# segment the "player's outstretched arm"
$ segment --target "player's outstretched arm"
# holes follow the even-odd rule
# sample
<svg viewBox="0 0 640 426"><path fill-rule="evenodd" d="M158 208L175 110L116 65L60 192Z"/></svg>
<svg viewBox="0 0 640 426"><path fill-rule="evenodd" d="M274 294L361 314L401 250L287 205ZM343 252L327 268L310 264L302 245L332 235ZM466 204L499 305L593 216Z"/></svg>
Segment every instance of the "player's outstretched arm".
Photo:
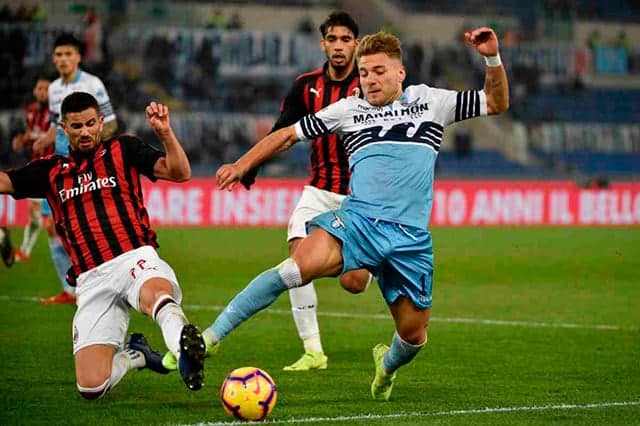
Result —
<svg viewBox="0 0 640 426"><path fill-rule="evenodd" d="M499 59L498 40L494 31L487 27L481 27L465 33L465 38L468 43L474 46L477 51L486 58L487 64L484 91L486 95L487 103L487 111L489 115L499 114L506 111L509 106L509 91L508 82L505 69Z"/></svg>
<svg viewBox="0 0 640 426"><path fill-rule="evenodd" d="M0 172L0 193L3 194L12 194L14 193L14 189L13 184L7 173L3 172Z"/></svg>
<svg viewBox="0 0 640 426"><path fill-rule="evenodd" d="M146 108L147 121L163 144L165 149L166 156L159 158L154 167L154 174L157 178L177 182L181 182L189 180L191 176L191 170L189 160L180 143L176 137L171 127L168 106L161 104L152 101Z"/></svg>
<svg viewBox="0 0 640 426"><path fill-rule="evenodd" d="M257 143L246 153L233 164L227 164L220 167L216 174L217 183L220 189L227 189L231 190L235 184L250 170L255 167L260 165L275 154L289 149L293 144L299 140L294 125L280 129L266 136Z"/></svg>

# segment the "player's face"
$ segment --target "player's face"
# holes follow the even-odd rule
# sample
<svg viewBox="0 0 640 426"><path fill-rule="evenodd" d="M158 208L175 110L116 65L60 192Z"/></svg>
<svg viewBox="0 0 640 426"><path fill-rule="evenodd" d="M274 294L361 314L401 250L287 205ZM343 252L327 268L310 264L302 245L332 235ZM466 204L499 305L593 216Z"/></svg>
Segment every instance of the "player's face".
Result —
<svg viewBox="0 0 640 426"><path fill-rule="evenodd" d="M94 151L100 142L100 137L103 127L103 119L95 108L91 107L81 112L70 112L66 114L62 122L62 127L69 139L71 147L74 151L87 152Z"/></svg>
<svg viewBox="0 0 640 426"><path fill-rule="evenodd" d="M63 45L55 48L53 55L53 62L59 74L64 77L73 75L77 70L81 60L81 56L76 47L71 45Z"/></svg>
<svg viewBox="0 0 640 426"><path fill-rule="evenodd" d="M347 67L353 63L355 51L358 41L351 30L343 26L331 26L328 30L321 42L322 49L325 53L330 64L334 68L339 69Z"/></svg>
<svg viewBox="0 0 640 426"><path fill-rule="evenodd" d="M46 103L48 100L48 95L49 81L45 80L38 80L33 90L33 94L36 100L41 103Z"/></svg>
<svg viewBox="0 0 640 426"><path fill-rule="evenodd" d="M360 79L360 83L366 99L371 105L378 106L386 105L401 97L402 93L402 83L405 77L405 70L400 60L392 58L384 53L377 53L375 54L361 56L358 64Z"/></svg>

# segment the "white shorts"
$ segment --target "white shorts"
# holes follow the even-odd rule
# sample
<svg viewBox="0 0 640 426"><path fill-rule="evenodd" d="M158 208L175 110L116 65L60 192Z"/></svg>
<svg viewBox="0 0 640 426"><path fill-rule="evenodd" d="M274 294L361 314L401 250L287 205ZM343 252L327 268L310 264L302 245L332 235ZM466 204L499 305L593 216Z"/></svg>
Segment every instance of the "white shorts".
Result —
<svg viewBox="0 0 640 426"><path fill-rule="evenodd" d="M301 198L300 198L289 221L288 228L287 241L298 238L303 238L307 236L306 223L317 216L332 210L338 209L346 196L317 188L309 185L305 185Z"/></svg>
<svg viewBox="0 0 640 426"><path fill-rule="evenodd" d="M170 266L159 257L155 249L150 246L144 246L123 254L79 275L76 288L77 308L73 321L72 335L73 341L73 354L85 347L96 344L111 345L118 348L123 347L129 323L130 306L139 311L139 296L142 285L148 280L157 277L164 278L171 281L176 302L180 303L182 294L174 272Z"/></svg>

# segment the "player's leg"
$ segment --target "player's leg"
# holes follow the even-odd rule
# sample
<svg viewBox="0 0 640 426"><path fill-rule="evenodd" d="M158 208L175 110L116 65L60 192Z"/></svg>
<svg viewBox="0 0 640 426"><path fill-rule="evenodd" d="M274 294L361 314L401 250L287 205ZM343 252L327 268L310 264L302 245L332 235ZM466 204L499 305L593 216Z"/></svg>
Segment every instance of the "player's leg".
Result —
<svg viewBox="0 0 640 426"><path fill-rule="evenodd" d="M197 390L202 387L204 378L203 371L204 367L205 345L200 332L197 327L189 323L180 305L182 296L181 291L174 272L170 266L160 258L152 248L144 247L136 250L134 254L130 255L128 260L130 268L128 278L131 282L127 294L127 299L134 308L151 317L160 326L165 343L170 352L178 361L178 369L184 381L190 390ZM138 344L134 342L133 347L147 354L147 366L156 372L165 373L169 371L162 363L162 356L155 352L147 350L143 341Z"/></svg>
<svg viewBox="0 0 640 426"><path fill-rule="evenodd" d="M308 371L314 369L326 369L328 359L323 350L317 316L317 295L313 281L306 285L289 289L289 294L290 298L292 313L297 330L300 337L303 342L305 352L296 362L283 368L284 371ZM290 257L294 252L303 238L297 238L289 241L289 251Z"/></svg>
<svg viewBox="0 0 640 426"><path fill-rule="evenodd" d="M78 279L78 306L73 321L73 345L77 385L77 389L85 399L99 399L120 382L127 372L135 368L145 368L146 362L144 354L130 348L121 349L129 322L129 306L122 298L119 287L121 280L107 268L98 268L81 275Z"/></svg>
<svg viewBox="0 0 640 426"><path fill-rule="evenodd" d="M50 250L50 255L58 278L62 287L62 292L58 295L40 300L45 304L71 304L76 303L75 289L68 284L66 280L66 274L71 266L71 262L59 238L56 233L54 221L51 212L50 208L46 200L43 200L41 209L43 224L48 236L48 242Z"/></svg>
<svg viewBox="0 0 640 426"><path fill-rule="evenodd" d="M292 314L299 336L303 343L304 353L297 361L284 367L283 371L308 371L314 369L326 369L328 360L322 346L317 313L318 298L313 281L304 286L292 288L288 292L291 305ZM337 209L345 196L310 186L306 186L289 220L287 238L289 249L289 257L293 254L302 240L307 234L306 223L315 217L330 210Z"/></svg>
<svg viewBox="0 0 640 426"><path fill-rule="evenodd" d="M379 400L388 400L392 390L398 368L410 362L425 345L427 340L426 328L431 314L431 309L421 309L416 307L410 299L401 296L391 305L390 309L396 325L396 331L393 336L391 346L379 344L373 348L373 354L376 370L376 374L371 387L372 397Z"/></svg>
<svg viewBox="0 0 640 426"><path fill-rule="evenodd" d="M38 238L41 228L41 200L33 199L29 199L29 221L25 227L24 230L22 243L20 249L16 251L16 261L23 262L29 260L32 251Z"/></svg>
<svg viewBox="0 0 640 426"><path fill-rule="evenodd" d="M316 278L336 275L342 271L342 257L340 241L324 230L318 228L302 241L293 255L278 265L258 275L246 288L236 295L214 322L203 334L208 343L215 344L226 337L233 330L249 318L275 301L281 293L295 287L303 285Z"/></svg>
<svg viewBox="0 0 640 426"><path fill-rule="evenodd" d="M141 368L145 366L144 356L137 351L129 350L124 351L108 345L92 345L79 350L75 355L75 361L77 388L82 397L89 400L97 399L103 396L111 389L117 385L130 369Z"/></svg>
<svg viewBox="0 0 640 426"><path fill-rule="evenodd" d="M0 227L0 256L3 262L7 267L11 267L14 261L15 255L15 251L11 241L10 232L7 227Z"/></svg>
<svg viewBox="0 0 640 426"><path fill-rule="evenodd" d="M427 342L426 328L431 314L433 266L433 254L430 234L426 230L407 227L396 224L384 225L394 248L387 257L378 275L378 283L385 299L389 305L396 327L390 347L383 344L376 345L373 350L376 374L371 386L372 398L380 400L388 400L390 396L398 368L410 362Z"/></svg>

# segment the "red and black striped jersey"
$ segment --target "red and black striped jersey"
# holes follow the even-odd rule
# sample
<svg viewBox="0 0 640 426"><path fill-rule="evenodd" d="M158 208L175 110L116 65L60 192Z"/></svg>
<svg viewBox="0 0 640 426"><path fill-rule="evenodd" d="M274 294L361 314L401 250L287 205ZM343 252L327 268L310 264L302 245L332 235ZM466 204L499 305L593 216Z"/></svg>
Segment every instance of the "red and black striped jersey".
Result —
<svg viewBox="0 0 640 426"><path fill-rule="evenodd" d="M331 80L328 76L328 62L321 68L298 76L281 104L280 115L272 130L274 131L294 124L308 114L313 114L345 97L360 95L359 78L357 67L342 81ZM348 194L350 172L347 157L339 137L335 133L312 140L311 143L309 185L325 190L341 194ZM243 184L248 187L255 177L255 173L243 179Z"/></svg>
<svg viewBox="0 0 640 426"><path fill-rule="evenodd" d="M156 234L151 228L148 214L144 205L141 184L141 174L155 181L153 170L157 161L164 153L155 149L134 136L119 136L121 137L104 142L90 155L72 151L70 156L53 155L32 161L25 167L7 172L14 187L14 198L46 198L51 206L57 232L72 262L72 276L76 276L124 253L145 245L157 247Z"/></svg>
<svg viewBox="0 0 640 426"><path fill-rule="evenodd" d="M48 104L42 104L38 102L33 102L25 107L26 128L25 132L26 136L24 140L24 146L27 151L28 157L30 160L52 154L55 148L54 144L50 144L42 155L38 156L35 156L32 151L32 146L36 139L42 135L48 130L50 123L50 116Z"/></svg>

